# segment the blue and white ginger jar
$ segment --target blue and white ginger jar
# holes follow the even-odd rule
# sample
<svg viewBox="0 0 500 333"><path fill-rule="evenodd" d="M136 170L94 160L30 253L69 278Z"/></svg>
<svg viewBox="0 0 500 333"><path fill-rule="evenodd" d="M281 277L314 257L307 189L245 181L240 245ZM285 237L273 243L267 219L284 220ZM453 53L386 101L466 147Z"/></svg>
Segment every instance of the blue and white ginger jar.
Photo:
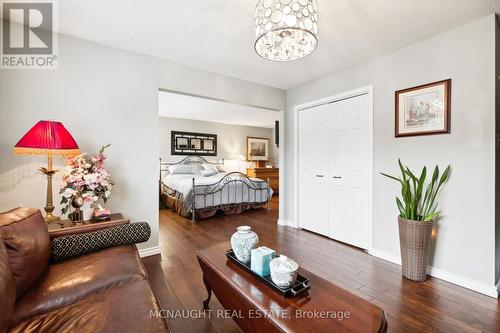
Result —
<svg viewBox="0 0 500 333"><path fill-rule="evenodd" d="M252 231L250 226L239 226L236 233L233 234L231 238L231 246L238 260L244 263L249 263L251 258L251 250L257 247L258 241L258 237L256 233Z"/></svg>

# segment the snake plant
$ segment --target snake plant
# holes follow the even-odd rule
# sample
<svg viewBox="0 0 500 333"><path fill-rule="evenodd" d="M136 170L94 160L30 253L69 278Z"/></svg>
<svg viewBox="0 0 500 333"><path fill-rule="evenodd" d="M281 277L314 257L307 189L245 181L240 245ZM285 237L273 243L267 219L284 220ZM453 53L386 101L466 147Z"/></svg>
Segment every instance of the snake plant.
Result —
<svg viewBox="0 0 500 333"><path fill-rule="evenodd" d="M397 181L401 184L401 196L402 200L396 196L396 202L401 218L410 220L423 221L431 221L438 216L436 197L442 186L449 178L451 170L450 164L441 175L438 166L435 166L430 183L425 186L427 171L425 165L419 177L416 177L412 171L408 167L404 166L399 159L398 162L402 177L398 178L384 173L382 175Z"/></svg>

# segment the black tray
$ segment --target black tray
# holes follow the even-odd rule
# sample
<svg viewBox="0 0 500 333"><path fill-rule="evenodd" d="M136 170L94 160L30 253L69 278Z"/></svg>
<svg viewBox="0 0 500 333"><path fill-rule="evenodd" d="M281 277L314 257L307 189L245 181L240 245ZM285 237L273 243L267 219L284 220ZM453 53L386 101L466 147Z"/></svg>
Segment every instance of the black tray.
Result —
<svg viewBox="0 0 500 333"><path fill-rule="evenodd" d="M297 278L295 283L289 287L282 288L276 285L272 280L270 275L262 277L250 269L250 264L246 264L238 260L232 249L228 249L226 253L227 258L255 276L261 280L273 289L284 297L291 297L299 295L305 292L310 289L309 279L300 274L297 274Z"/></svg>

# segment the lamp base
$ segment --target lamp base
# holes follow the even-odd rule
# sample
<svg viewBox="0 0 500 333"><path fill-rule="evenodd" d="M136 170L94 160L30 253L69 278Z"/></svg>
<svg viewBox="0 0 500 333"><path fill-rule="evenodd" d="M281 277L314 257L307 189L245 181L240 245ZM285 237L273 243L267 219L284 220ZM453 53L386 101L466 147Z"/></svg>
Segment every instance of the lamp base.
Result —
<svg viewBox="0 0 500 333"><path fill-rule="evenodd" d="M49 223L60 220L60 217L59 216L55 216L51 214L53 213L47 213L44 218L46 223L48 224Z"/></svg>

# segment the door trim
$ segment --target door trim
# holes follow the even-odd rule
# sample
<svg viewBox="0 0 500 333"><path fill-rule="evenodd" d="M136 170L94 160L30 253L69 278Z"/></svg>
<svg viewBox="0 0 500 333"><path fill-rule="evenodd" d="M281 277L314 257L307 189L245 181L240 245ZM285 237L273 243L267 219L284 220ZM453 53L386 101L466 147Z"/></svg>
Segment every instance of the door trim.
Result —
<svg viewBox="0 0 500 333"><path fill-rule="evenodd" d="M373 135L374 131L373 120L373 85L369 85L364 87L345 92L294 106L293 109L293 169L294 209L294 217L290 226L296 228L301 228L299 217L299 172L299 164L298 160L299 146L299 140L298 136L299 132L298 116L300 111L325 104L332 103L366 94L368 95L369 101L370 125L371 130L369 134L371 143L371 146L369 150L370 155L368 168L371 170L370 175L368 192L371 199L369 202L369 207L370 217L368 222L369 228L369 241L370 247L365 250L370 250L373 246L373 161Z"/></svg>

